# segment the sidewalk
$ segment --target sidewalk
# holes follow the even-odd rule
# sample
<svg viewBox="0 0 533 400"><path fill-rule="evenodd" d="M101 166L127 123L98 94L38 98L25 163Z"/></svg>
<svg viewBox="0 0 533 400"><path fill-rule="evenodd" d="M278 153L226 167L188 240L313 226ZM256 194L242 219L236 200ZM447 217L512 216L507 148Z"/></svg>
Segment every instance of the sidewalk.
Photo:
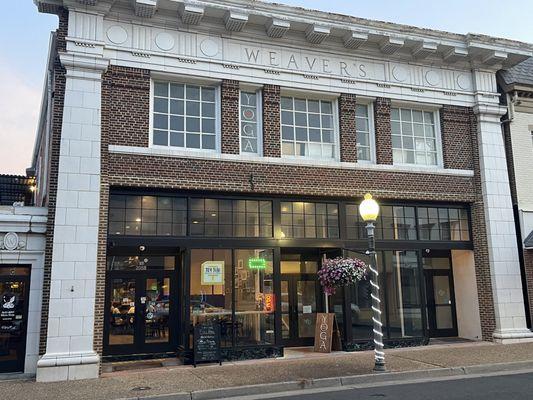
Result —
<svg viewBox="0 0 533 400"><path fill-rule="evenodd" d="M221 365L203 365L196 368L189 366L178 366L106 373L100 379L92 380L50 383L36 383L30 380L0 381L0 397L13 400L24 399L44 399L57 400L77 398L84 399L122 399L139 398L176 393L188 393L181 398L190 398L190 392L212 389L285 382L295 382L303 387L305 383L315 379L345 377L371 374L373 365L373 351L348 353L339 352L329 355L325 355L310 353L300 357L297 353L283 359L254 360L229 363ZM436 345L421 347L386 350L388 372L399 372L431 370L427 373L446 374L449 371L461 371L457 367L482 366L489 364L517 363L516 368L533 367L533 343L503 345L482 342ZM514 365L501 365L502 369L514 369ZM193 398L209 398L198 393ZM396 379L403 375L393 374ZM387 378L385 373L381 379Z"/></svg>

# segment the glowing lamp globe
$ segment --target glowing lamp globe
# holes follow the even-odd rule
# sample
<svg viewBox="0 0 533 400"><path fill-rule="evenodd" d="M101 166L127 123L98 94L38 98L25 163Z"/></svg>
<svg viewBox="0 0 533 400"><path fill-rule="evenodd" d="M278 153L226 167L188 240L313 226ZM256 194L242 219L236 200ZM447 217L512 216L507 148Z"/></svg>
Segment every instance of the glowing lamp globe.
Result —
<svg viewBox="0 0 533 400"><path fill-rule="evenodd" d="M379 205L372 197L372 195L367 193L364 197L364 199L359 206L359 212L362 218L366 222L372 222L376 221L379 214Z"/></svg>

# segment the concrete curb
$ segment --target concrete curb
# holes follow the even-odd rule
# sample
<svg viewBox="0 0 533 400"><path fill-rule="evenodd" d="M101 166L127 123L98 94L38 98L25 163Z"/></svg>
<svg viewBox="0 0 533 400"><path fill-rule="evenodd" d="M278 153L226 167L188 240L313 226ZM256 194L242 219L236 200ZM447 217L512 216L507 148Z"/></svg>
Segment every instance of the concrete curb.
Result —
<svg viewBox="0 0 533 400"><path fill-rule="evenodd" d="M388 372L384 373L338 377L324 378L295 381L233 387L201 390L189 392L181 392L170 394L131 397L120 400L212 400L242 396L259 395L269 393L276 393L306 389L316 389L363 385L381 383L391 383L421 379L438 378L481 374L486 373L504 372L533 369L533 361L518 362L454 367L398 372Z"/></svg>

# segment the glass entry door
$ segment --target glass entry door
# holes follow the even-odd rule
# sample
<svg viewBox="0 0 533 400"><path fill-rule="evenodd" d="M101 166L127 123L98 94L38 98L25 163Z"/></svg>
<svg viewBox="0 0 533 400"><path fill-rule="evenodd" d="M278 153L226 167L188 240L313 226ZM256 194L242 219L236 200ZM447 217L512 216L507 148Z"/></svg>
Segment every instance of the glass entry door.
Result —
<svg viewBox="0 0 533 400"><path fill-rule="evenodd" d="M106 354L136 354L171 351L174 337L173 327L177 326L174 320L176 307L173 303L172 295L175 291L171 276L166 273L156 273L152 272L141 276L130 274L130 276L112 277L108 276L108 319L106 339Z"/></svg>
<svg viewBox="0 0 533 400"><path fill-rule="evenodd" d="M281 279L281 309L282 331L282 338L285 345L292 346L307 346L313 344L317 309L317 282L315 276L311 275L293 274L288 275L284 274Z"/></svg>
<svg viewBox="0 0 533 400"><path fill-rule="evenodd" d="M426 296L429 337L453 337L458 335L456 318L455 301L453 286L453 280L450 257L434 257L423 259L426 288Z"/></svg>
<svg viewBox="0 0 533 400"><path fill-rule="evenodd" d="M0 373L13 372L23 372L25 355L26 341L29 282L28 278L29 268L4 268L0 265ZM9 274L13 273L13 275L2 275L3 271ZM27 275L14 275L22 273Z"/></svg>

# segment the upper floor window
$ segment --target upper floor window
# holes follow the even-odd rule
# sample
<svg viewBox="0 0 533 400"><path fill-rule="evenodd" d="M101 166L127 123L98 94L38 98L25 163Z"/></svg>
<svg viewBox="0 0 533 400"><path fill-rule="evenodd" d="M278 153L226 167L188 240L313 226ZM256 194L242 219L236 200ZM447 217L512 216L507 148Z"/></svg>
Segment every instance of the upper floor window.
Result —
<svg viewBox="0 0 533 400"><path fill-rule="evenodd" d="M371 116L372 108L371 110L372 105L368 104L356 104L356 126L357 148L357 160L370 162L374 160L375 140L373 130L373 121Z"/></svg>
<svg viewBox="0 0 533 400"><path fill-rule="evenodd" d="M261 155L262 151L261 134L262 133L261 118L261 91L240 91L240 138L241 154L248 154Z"/></svg>
<svg viewBox="0 0 533 400"><path fill-rule="evenodd" d="M336 131L334 121L334 102L329 100L321 100L287 97L281 97L281 104L282 151L282 156L289 156L306 157L316 159L336 159L337 147Z"/></svg>
<svg viewBox="0 0 533 400"><path fill-rule="evenodd" d="M215 87L155 81L154 85L153 108L153 132L152 141L153 145L192 149L217 150L217 144L217 91Z"/></svg>
<svg viewBox="0 0 533 400"><path fill-rule="evenodd" d="M401 108L391 108L391 124L392 138L393 160L394 164L410 164L430 166L436 166L440 164L440 146L438 134L438 128L436 124L436 113L431 111L425 111L413 109Z"/></svg>

